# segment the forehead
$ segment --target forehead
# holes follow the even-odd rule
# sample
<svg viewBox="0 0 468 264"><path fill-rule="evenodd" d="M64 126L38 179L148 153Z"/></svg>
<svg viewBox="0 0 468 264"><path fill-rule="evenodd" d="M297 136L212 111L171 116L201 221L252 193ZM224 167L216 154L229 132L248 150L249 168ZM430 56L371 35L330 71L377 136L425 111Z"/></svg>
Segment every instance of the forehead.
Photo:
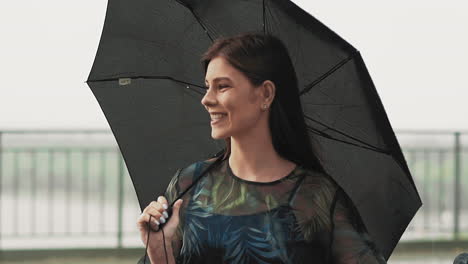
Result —
<svg viewBox="0 0 468 264"><path fill-rule="evenodd" d="M235 68L230 65L224 58L220 57L215 57L217 58L212 59L209 64L207 68L207 70L205 78L205 82L210 81L215 82L223 80L230 81L232 81L232 78L236 78L238 74Z"/></svg>

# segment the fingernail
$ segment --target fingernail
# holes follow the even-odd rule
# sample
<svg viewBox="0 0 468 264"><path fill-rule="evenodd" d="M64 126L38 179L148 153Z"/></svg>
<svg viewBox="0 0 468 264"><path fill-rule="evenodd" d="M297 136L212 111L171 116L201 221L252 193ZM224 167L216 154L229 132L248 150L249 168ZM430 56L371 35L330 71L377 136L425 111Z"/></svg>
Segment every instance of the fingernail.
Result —
<svg viewBox="0 0 468 264"><path fill-rule="evenodd" d="M163 213L163 216L167 219L168 218L168 214L165 210Z"/></svg>
<svg viewBox="0 0 468 264"><path fill-rule="evenodd" d="M167 222L166 221L164 217L162 215L160 218L160 222L163 223Z"/></svg>
<svg viewBox="0 0 468 264"><path fill-rule="evenodd" d="M156 220L154 220L154 223L157 225L161 224Z"/></svg>
<svg viewBox="0 0 468 264"><path fill-rule="evenodd" d="M162 205L164 209L167 209L168 208L167 204L164 204Z"/></svg>

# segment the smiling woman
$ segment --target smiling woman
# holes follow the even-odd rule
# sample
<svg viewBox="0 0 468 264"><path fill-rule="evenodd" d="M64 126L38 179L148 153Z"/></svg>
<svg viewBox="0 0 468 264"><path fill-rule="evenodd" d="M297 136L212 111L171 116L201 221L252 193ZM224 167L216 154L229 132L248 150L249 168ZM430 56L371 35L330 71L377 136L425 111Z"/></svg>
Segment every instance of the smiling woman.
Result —
<svg viewBox="0 0 468 264"><path fill-rule="evenodd" d="M211 136L215 139L224 139L226 143L225 152L210 160L196 162L176 173L168 187L165 196L171 202L192 185L191 190L183 195L183 203L175 213L180 219L177 225L165 226L173 255L170 259L177 263L343 263L386 263L384 259L368 234L357 211L348 196L325 171L308 135L300 101L296 74L287 50L281 41L276 37L259 33L246 33L237 36L217 39L202 57L207 89L201 103L211 115ZM155 246L149 254L153 263L164 261L161 247ZM203 177L198 178L202 169L214 164Z"/></svg>
<svg viewBox="0 0 468 264"><path fill-rule="evenodd" d="M230 136L235 137L241 134L248 134L251 140L267 133L268 127L268 106L274 100L275 86L269 79L259 86L254 86L244 74L229 64L227 60L222 56L218 56L210 61L206 71L207 84L212 83L208 87L206 93L201 102L210 114L212 118L212 137L215 139L225 138ZM230 76L228 77L216 77L218 76Z"/></svg>

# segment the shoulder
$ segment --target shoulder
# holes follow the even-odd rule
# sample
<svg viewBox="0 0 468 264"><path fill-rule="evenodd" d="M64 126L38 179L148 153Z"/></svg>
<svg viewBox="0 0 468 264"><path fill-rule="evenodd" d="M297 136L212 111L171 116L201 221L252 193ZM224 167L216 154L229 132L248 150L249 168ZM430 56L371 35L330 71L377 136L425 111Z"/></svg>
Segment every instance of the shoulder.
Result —
<svg viewBox="0 0 468 264"><path fill-rule="evenodd" d="M212 159L205 160L201 160L195 161L182 168L178 169L176 175L180 190L181 189L182 190L189 187L190 185L202 171L205 168L210 165L210 164L216 160L216 158L210 158Z"/></svg>
<svg viewBox="0 0 468 264"><path fill-rule="evenodd" d="M316 232L327 232L332 229L332 224L330 211L333 205L333 202L338 186L332 178L327 173L314 171L301 168L302 181L298 187L293 203L293 205L300 229L307 240L312 239L315 237Z"/></svg>
<svg viewBox="0 0 468 264"><path fill-rule="evenodd" d="M309 172L306 176L301 187L302 190L301 195L305 202L316 206L321 205L323 212L338 212L342 215L346 215L346 217L355 217L357 213L355 206L351 199L346 192L330 175L323 173Z"/></svg>
<svg viewBox="0 0 468 264"><path fill-rule="evenodd" d="M298 191L301 191L303 194L312 199L324 199L331 202L336 192L339 188L339 186L331 176L324 172L320 172L309 170L310 169L301 168L302 172L300 173L304 174L304 178L302 182Z"/></svg>
<svg viewBox="0 0 468 264"><path fill-rule="evenodd" d="M321 218L323 222L328 222L331 208L333 209L338 191L341 189L334 179L329 175L323 172L319 172L303 169L301 167L304 178L298 187L295 197L294 205L299 211L303 211L302 213L306 215L306 218L317 217Z"/></svg>
<svg viewBox="0 0 468 264"><path fill-rule="evenodd" d="M186 177L188 176L192 176L200 170L207 167L208 166L216 160L216 158L209 158L211 159L195 161L184 167L180 168L181 172L181 175Z"/></svg>

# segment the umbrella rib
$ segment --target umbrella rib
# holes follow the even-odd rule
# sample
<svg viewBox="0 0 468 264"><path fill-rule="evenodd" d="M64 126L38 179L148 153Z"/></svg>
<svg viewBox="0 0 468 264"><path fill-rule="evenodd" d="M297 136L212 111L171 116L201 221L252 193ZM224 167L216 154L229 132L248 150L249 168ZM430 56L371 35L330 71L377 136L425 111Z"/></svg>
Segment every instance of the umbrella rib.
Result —
<svg viewBox="0 0 468 264"><path fill-rule="evenodd" d="M372 145L361 140L345 134L337 130L327 126L326 125L311 118L307 117L305 117L312 120L328 128L326 129L332 130L344 136L353 139L365 145L361 145L343 140L337 139L322 131L312 127L308 125L307 126L308 129L318 135L337 141L348 144L378 152L385 154L390 154L390 152L384 149L379 148Z"/></svg>
<svg viewBox="0 0 468 264"><path fill-rule="evenodd" d="M265 0L262 1L263 15L263 26L262 24L263 28L263 32L266 33L265 20Z"/></svg>
<svg viewBox="0 0 468 264"><path fill-rule="evenodd" d="M187 88L192 88L189 86L194 86L203 89L205 89L205 87L191 83L175 79L171 77L167 76L135 76L133 77L129 77L132 79L168 79L177 82L187 85ZM88 82L97 82L112 81L116 81L122 78L106 78L108 79L103 79L91 80L85 81ZM192 89L192 90L201 95L203 95L203 93L195 89Z"/></svg>
<svg viewBox="0 0 468 264"><path fill-rule="evenodd" d="M337 139L327 134L322 131L314 129L308 126L308 129L315 134L319 135L332 140L347 144L356 146L362 148L377 152L390 155L390 152L389 152L385 150L373 147L369 147L361 145L343 140Z"/></svg>
<svg viewBox="0 0 468 264"><path fill-rule="evenodd" d="M213 41L213 39L208 32L207 28L204 25L200 20L195 14L191 8L178 0L175 1L180 4L189 10L190 10L190 11L200 25L201 25L208 37L211 41L212 43Z"/></svg>
<svg viewBox="0 0 468 264"><path fill-rule="evenodd" d="M299 94L300 96L308 92L309 91L316 85L333 73L344 65L349 61L360 52L357 50L355 50L350 56L344 59L334 66L329 70L318 78L309 84L305 86L305 87Z"/></svg>
<svg viewBox="0 0 468 264"><path fill-rule="evenodd" d="M175 79L169 76L134 76L128 78L135 79L167 79L172 80L176 82L182 83L186 85L199 87L204 89L204 87L202 86L187 82ZM93 80L89 80L85 82L95 82L112 81L116 81L122 78L126 78L124 77L114 77L116 78L99 79Z"/></svg>

